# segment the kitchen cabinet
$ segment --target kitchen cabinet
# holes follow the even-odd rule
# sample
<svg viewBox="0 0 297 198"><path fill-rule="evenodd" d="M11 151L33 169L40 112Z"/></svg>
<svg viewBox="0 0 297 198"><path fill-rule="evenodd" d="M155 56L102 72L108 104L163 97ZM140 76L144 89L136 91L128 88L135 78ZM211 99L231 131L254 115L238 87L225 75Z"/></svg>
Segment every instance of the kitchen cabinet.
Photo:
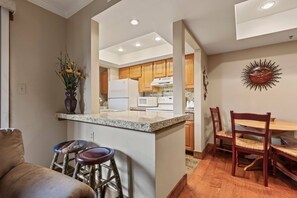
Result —
<svg viewBox="0 0 297 198"><path fill-rule="evenodd" d="M153 69L154 73L154 78L161 78L166 76L166 60L160 60L162 61L158 61L154 62L154 67L153 65L154 71Z"/></svg>
<svg viewBox="0 0 297 198"><path fill-rule="evenodd" d="M143 87L144 83L144 78L142 77L138 79L138 88L140 93L144 92L144 85Z"/></svg>
<svg viewBox="0 0 297 198"><path fill-rule="evenodd" d="M154 78L153 73L153 63L147 63L142 65L142 77L141 81L142 85L141 84L142 88L142 92L149 91L153 91L153 86L152 88L151 84Z"/></svg>
<svg viewBox="0 0 297 198"><path fill-rule="evenodd" d="M167 59L166 62L166 71L167 69L166 73L168 77L174 76L173 75L173 59L171 58L169 59Z"/></svg>
<svg viewBox="0 0 297 198"><path fill-rule="evenodd" d="M185 126L185 149L189 151L194 151L194 121L186 121Z"/></svg>
<svg viewBox="0 0 297 198"><path fill-rule="evenodd" d="M126 68L120 68L119 71L119 78L121 79L130 78L130 68L128 67L124 67Z"/></svg>
<svg viewBox="0 0 297 198"><path fill-rule="evenodd" d="M185 88L188 89L193 89L194 87L194 55L192 54L190 55L185 56Z"/></svg>
<svg viewBox="0 0 297 198"><path fill-rule="evenodd" d="M102 95L104 95L108 94L108 72L106 71L101 71L100 74L100 91Z"/></svg>
<svg viewBox="0 0 297 198"><path fill-rule="evenodd" d="M135 66L131 66L130 69L130 73L129 77L133 79L137 79L141 77L142 75L142 69L141 65L137 65Z"/></svg>

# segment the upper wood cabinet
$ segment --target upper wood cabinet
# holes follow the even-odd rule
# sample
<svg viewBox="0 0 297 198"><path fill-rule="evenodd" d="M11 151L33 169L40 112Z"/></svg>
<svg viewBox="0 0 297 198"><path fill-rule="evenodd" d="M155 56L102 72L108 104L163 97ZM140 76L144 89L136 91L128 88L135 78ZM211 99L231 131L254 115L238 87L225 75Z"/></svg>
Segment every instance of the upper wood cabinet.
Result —
<svg viewBox="0 0 297 198"><path fill-rule="evenodd" d="M166 62L166 68L167 72L166 72L168 77L173 76L173 59L171 58L169 59L167 59Z"/></svg>
<svg viewBox="0 0 297 198"><path fill-rule="evenodd" d="M152 91L152 87L151 84L154 78L153 77L153 63L147 63L142 65L142 70L143 86L143 91Z"/></svg>
<svg viewBox="0 0 297 198"><path fill-rule="evenodd" d="M192 121L187 121L185 125L185 149L189 151L194 151L194 122Z"/></svg>
<svg viewBox="0 0 297 198"><path fill-rule="evenodd" d="M141 93L145 91L144 88L144 78L142 77L138 79L138 88L140 93Z"/></svg>
<svg viewBox="0 0 297 198"><path fill-rule="evenodd" d="M191 55L187 55L185 58L185 87L186 89L190 89L194 88L194 56L192 53Z"/></svg>
<svg viewBox="0 0 297 198"><path fill-rule="evenodd" d="M122 79L127 78L138 79L139 81L139 91L142 92L155 92L159 90L160 89L156 87L152 87L151 84L154 78L161 78L166 76L170 77L173 76L173 60L171 57L170 59L147 63L140 65L122 68L119 69L119 78ZM194 55L192 54L190 55L186 55L185 58L185 88L188 89L193 89L194 87Z"/></svg>
<svg viewBox="0 0 297 198"><path fill-rule="evenodd" d="M101 71L100 74L100 90L101 94L106 95L108 92L108 72L106 71Z"/></svg>
<svg viewBox="0 0 297 198"><path fill-rule="evenodd" d="M142 69L141 65L137 65L135 66L131 66L130 69L130 78L135 79L137 79L141 77L142 75Z"/></svg>
<svg viewBox="0 0 297 198"><path fill-rule="evenodd" d="M130 78L130 67L126 67L124 68L120 68L119 71L119 78L121 79Z"/></svg>
<svg viewBox="0 0 297 198"><path fill-rule="evenodd" d="M166 60L160 60L162 61L158 61L154 62L154 78L158 78L165 77L166 75Z"/></svg>

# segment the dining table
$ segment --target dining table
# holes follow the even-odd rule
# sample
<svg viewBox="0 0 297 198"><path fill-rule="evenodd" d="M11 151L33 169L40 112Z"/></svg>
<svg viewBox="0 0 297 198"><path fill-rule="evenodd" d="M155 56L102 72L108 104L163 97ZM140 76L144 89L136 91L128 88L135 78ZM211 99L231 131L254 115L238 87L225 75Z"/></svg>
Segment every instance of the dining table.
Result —
<svg viewBox="0 0 297 198"><path fill-rule="evenodd" d="M290 132L295 133L293 132L297 131L297 122L295 121L289 121L272 118L271 120L269 129L270 135L269 137L271 137L271 135L278 135L286 132ZM235 124L244 127L249 127L260 130L265 129L265 124L264 122L248 120L235 120ZM246 171L257 170L262 167L263 159L263 158L258 156L255 159L252 163L246 166L245 166L244 170Z"/></svg>

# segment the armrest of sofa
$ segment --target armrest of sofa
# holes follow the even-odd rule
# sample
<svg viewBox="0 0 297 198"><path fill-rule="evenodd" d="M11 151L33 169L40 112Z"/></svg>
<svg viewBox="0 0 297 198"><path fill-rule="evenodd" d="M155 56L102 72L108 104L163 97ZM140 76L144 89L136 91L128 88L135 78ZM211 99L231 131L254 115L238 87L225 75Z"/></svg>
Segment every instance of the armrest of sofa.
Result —
<svg viewBox="0 0 297 198"><path fill-rule="evenodd" d="M8 197L31 198L46 198L50 197L61 198L95 198L95 193L90 187L85 184L70 177L49 169L32 164L28 163L22 163L9 171L9 172L0 179L0 197Z"/></svg>

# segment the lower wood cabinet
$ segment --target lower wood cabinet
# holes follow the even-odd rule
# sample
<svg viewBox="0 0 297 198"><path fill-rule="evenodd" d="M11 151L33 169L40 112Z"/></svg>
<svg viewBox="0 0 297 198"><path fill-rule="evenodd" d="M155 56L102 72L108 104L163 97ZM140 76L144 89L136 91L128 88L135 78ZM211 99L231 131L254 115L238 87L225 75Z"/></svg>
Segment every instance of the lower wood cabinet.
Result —
<svg viewBox="0 0 297 198"><path fill-rule="evenodd" d="M185 149L189 151L194 151L194 121L186 121L185 126Z"/></svg>

